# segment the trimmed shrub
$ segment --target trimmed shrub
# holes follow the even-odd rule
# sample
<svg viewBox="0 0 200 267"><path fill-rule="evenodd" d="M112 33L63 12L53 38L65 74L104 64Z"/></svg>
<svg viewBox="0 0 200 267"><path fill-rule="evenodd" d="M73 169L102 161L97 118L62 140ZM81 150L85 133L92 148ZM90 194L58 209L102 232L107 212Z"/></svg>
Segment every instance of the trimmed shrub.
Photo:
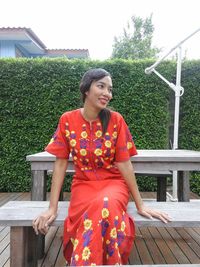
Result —
<svg viewBox="0 0 200 267"><path fill-rule="evenodd" d="M0 67L0 154L0 191L30 191L31 179L30 166L25 159L27 155L39 152L44 150L56 128L59 118L63 112L80 107L81 105L79 89L79 82L84 72L90 68L97 67L104 68L110 72L113 78L114 97L110 104L112 108L123 115L130 129L138 149L167 149L169 142L169 131L170 115L169 110L170 90L166 84L155 75L148 76L144 72L145 68L154 63L148 60L137 61L123 60L92 61L86 60L46 59L0 59ZM200 149L199 126L197 122L200 116L198 102L195 98L199 98L199 72L194 71L191 76L191 69L199 68L200 62L191 62L184 63L184 72L183 79L186 92L182 98L181 107L180 142L181 148ZM158 69L169 81L173 81L176 70L176 63L168 61L161 64ZM156 189L156 181L152 178L145 179L137 178L140 190L151 191ZM65 189L69 190L71 178L67 178ZM185 137L190 135L190 141ZM191 105L191 98L195 101Z"/></svg>

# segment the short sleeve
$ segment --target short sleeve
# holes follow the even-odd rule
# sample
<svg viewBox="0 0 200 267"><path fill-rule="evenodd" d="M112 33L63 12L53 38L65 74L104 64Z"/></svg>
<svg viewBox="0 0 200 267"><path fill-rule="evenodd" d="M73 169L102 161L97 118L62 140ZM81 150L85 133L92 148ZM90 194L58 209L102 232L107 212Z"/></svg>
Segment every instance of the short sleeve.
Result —
<svg viewBox="0 0 200 267"><path fill-rule="evenodd" d="M118 129L116 146L116 150L115 161L118 162L129 160L131 156L133 156L137 154L137 150L133 140L132 137L132 136L128 127L122 116L121 115L119 122Z"/></svg>
<svg viewBox="0 0 200 267"><path fill-rule="evenodd" d="M66 125L64 121L63 120L63 116L60 117L59 123L55 132L51 139L49 144L45 147L45 151L49 152L49 153L54 155L59 158L69 158L70 151L68 142L66 136L65 131L66 133Z"/></svg>

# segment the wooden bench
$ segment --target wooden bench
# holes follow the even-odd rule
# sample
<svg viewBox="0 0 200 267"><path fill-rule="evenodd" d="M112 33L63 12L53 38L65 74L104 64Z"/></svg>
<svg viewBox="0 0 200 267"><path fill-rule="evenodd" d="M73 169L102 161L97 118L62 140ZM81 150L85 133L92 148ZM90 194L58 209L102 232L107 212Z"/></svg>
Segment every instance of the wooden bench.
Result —
<svg viewBox="0 0 200 267"><path fill-rule="evenodd" d="M166 201L167 199L166 192L167 194L167 177L171 177L172 176L172 172L170 171L154 171L148 170L146 171L136 171L135 173L136 177L139 176L148 176L155 177L157 180L157 201ZM72 175L76 172L73 170L67 169L66 174L68 174ZM52 175L53 171L52 170L48 170L47 173L48 175ZM60 199L61 200L63 200L63 192L61 192Z"/></svg>
<svg viewBox="0 0 200 267"><path fill-rule="evenodd" d="M37 255L38 238L35 234L32 227L32 220L35 218L48 207L49 203L48 201L10 201L0 208L0 225L11 227L10 232L10 267L36 267L37 265L38 253ZM134 219L137 226L172 227L200 227L200 201L184 202L165 202L147 201L149 207L162 210L168 213L173 218L172 222L165 224L156 219L150 220L137 214L134 203L130 202L128 206L128 212ZM58 216L52 225L59 226L63 225L64 220L67 215L67 210L70 202L59 202Z"/></svg>

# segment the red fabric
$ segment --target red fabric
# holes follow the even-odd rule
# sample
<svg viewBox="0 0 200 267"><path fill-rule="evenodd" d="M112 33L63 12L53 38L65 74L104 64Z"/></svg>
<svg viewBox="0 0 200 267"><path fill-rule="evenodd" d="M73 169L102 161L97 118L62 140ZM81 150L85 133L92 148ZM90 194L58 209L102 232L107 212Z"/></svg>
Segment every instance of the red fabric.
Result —
<svg viewBox="0 0 200 267"><path fill-rule="evenodd" d="M68 263L73 266L94 265L103 265L126 264L129 256L135 234L134 224L132 220L126 212L129 196L129 191L125 181L116 167L115 162L125 161L137 153L136 149L129 130L122 116L116 112L111 112L111 117L106 134L102 138L102 128L99 119L90 124L82 117L80 109L67 112L61 116L58 127L51 141L45 150L59 158L68 158L71 152L76 169L71 188L71 198L68 216L65 221L63 241L65 257Z"/></svg>

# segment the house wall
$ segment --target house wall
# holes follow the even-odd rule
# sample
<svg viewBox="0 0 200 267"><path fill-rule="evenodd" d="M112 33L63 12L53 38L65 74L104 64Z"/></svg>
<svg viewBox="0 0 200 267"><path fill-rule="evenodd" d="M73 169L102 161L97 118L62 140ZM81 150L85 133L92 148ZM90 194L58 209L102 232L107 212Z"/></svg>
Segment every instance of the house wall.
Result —
<svg viewBox="0 0 200 267"><path fill-rule="evenodd" d="M8 58L9 57L16 57L15 48L15 43L11 41L9 41L1 40L0 43L0 57Z"/></svg>

